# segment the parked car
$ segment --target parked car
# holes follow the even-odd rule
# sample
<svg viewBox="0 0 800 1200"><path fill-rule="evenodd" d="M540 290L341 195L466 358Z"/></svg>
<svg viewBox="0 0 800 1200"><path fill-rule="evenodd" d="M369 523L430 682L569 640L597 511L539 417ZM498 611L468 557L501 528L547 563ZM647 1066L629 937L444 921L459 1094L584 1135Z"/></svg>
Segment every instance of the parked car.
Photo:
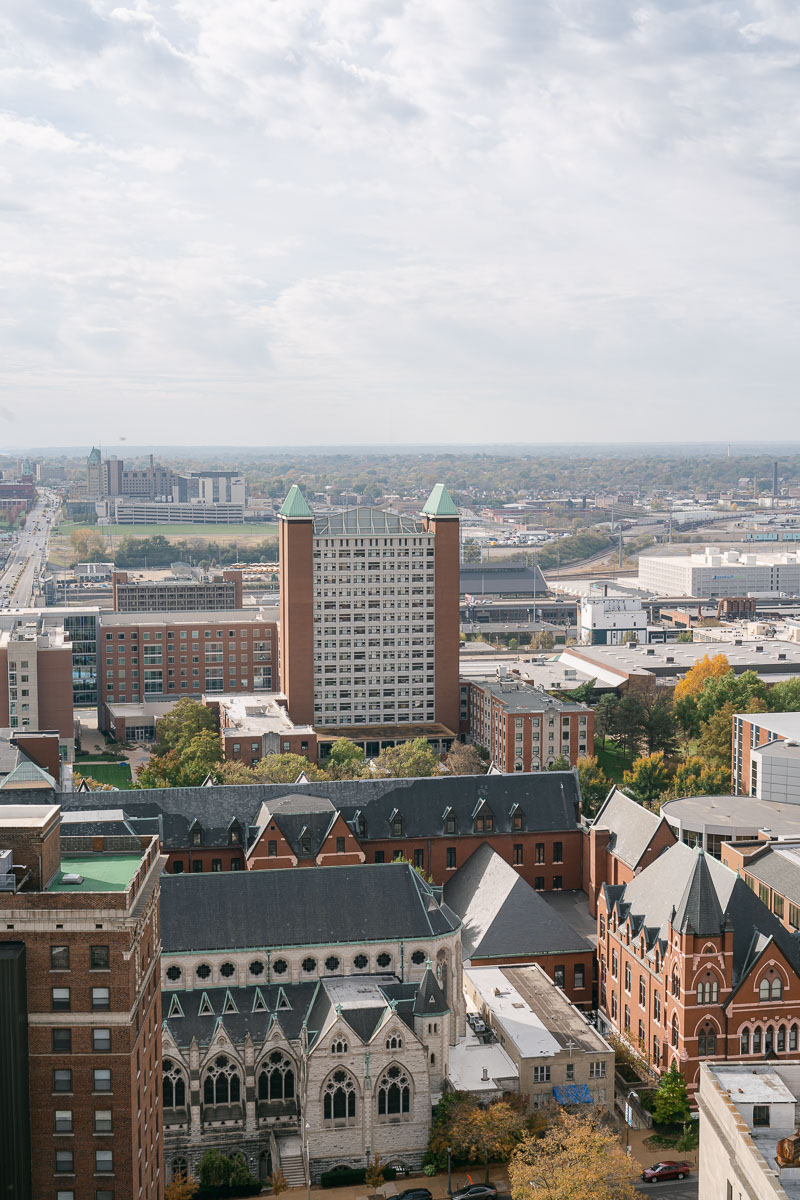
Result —
<svg viewBox="0 0 800 1200"><path fill-rule="evenodd" d="M429 1189L422 1187L413 1187L400 1192L397 1196L396 1200L432 1200L432 1195Z"/></svg>
<svg viewBox="0 0 800 1200"><path fill-rule="evenodd" d="M670 1161L662 1161L642 1171L642 1180L651 1183L655 1183L665 1180L681 1180L692 1171L691 1165L684 1162Z"/></svg>
<svg viewBox="0 0 800 1200"><path fill-rule="evenodd" d="M495 1184L487 1184L470 1185L452 1193L452 1200L495 1200L499 1192Z"/></svg>

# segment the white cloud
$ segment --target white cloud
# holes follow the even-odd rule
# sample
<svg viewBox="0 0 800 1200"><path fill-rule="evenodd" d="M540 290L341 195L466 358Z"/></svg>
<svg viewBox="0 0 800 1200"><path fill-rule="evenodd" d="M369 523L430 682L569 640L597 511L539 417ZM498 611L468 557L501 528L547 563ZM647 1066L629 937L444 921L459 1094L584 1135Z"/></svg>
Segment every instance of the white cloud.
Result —
<svg viewBox="0 0 800 1200"><path fill-rule="evenodd" d="M74 441L84 412L83 440L122 434L119 411L162 441L219 441L219 413L244 422L267 445L297 440L298 412L310 440L463 440L584 437L661 436L667 418L673 435L729 438L731 414L782 420L793 400L800 353L795 329L800 292L797 203L800 138L794 83L800 51L800 16L783 0L684 2L476 0L132 0L9 0L0 21L0 379L16 413L15 440Z"/></svg>

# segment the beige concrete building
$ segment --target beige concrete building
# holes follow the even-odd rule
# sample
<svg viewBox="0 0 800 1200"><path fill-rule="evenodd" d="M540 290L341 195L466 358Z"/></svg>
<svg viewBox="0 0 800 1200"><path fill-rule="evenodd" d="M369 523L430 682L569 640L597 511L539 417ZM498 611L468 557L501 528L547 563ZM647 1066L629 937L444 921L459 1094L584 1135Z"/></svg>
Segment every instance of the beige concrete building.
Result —
<svg viewBox="0 0 800 1200"><path fill-rule="evenodd" d="M800 1060L781 1062L739 1063L705 1063L701 1068L697 1100L700 1117L699 1194L701 1200L769 1200L785 1196L800 1197L800 1158L796 1164L779 1152L779 1142L786 1138L794 1140L797 1129L797 1106L800 1101Z"/></svg>
<svg viewBox="0 0 800 1200"><path fill-rule="evenodd" d="M523 966L468 968L464 970L464 986L472 1035L450 1051L452 1086L482 1093L491 1074L491 1065L476 1080L475 1067L482 1064L482 1057L491 1056L498 1044L513 1068L514 1085L509 1088L507 1076L505 1089L529 1096L531 1108L538 1109L554 1103L613 1105L614 1051L537 963ZM479 1041L476 1035L482 1035L481 1022L494 1035L488 1043ZM496 1071L499 1065L496 1055L492 1060Z"/></svg>

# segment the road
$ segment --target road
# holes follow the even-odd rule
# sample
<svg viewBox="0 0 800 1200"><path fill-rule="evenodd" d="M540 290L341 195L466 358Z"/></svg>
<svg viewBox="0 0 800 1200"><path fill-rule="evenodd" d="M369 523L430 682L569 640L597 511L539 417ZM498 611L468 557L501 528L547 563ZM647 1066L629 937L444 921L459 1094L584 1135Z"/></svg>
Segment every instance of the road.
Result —
<svg viewBox="0 0 800 1200"><path fill-rule="evenodd" d="M0 575L0 609L23 608L30 606L36 578L46 566L49 534L56 510L50 493L39 491L34 507L27 515L24 527L17 533L14 547L11 552L6 566Z"/></svg>
<svg viewBox="0 0 800 1200"><path fill-rule="evenodd" d="M696 1170L693 1170L689 1178L679 1181L663 1181L656 1184L649 1184L642 1182L635 1184L637 1192L648 1194L655 1193L664 1200L698 1200L698 1178Z"/></svg>

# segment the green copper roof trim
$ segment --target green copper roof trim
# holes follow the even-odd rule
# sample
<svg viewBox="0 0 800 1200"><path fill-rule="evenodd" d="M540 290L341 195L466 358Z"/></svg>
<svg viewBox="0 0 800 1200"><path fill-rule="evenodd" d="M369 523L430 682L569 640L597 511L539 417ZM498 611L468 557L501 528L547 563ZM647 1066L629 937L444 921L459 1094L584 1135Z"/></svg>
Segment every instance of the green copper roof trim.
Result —
<svg viewBox="0 0 800 1200"><path fill-rule="evenodd" d="M422 511L425 515L437 517L458 517L459 513L445 485L440 483L434 486Z"/></svg>
<svg viewBox="0 0 800 1200"><path fill-rule="evenodd" d="M300 518L311 519L312 515L311 511L300 489L297 485L292 485L279 512L279 517L290 518Z"/></svg>

